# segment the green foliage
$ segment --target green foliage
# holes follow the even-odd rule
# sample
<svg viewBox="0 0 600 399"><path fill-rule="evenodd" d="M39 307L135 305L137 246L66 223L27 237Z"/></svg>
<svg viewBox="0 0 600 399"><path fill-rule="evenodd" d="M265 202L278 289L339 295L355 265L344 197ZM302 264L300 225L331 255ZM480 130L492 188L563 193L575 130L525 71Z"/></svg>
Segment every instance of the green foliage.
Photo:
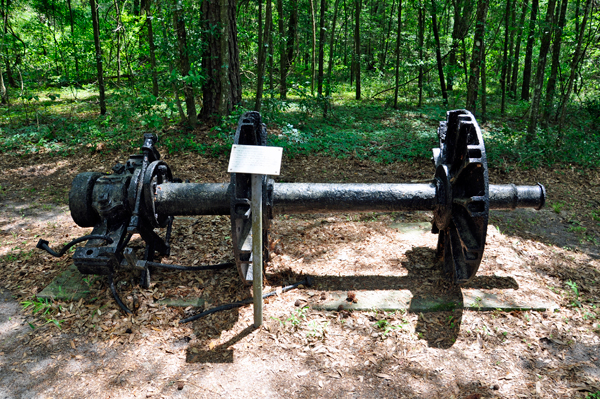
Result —
<svg viewBox="0 0 600 399"><path fill-rule="evenodd" d="M580 293L578 288L577 283L570 280L569 280L564 283L571 289L573 295L573 299L571 303L571 306L578 307L582 307L582 305L579 299Z"/></svg>
<svg viewBox="0 0 600 399"><path fill-rule="evenodd" d="M306 313L308 312L309 308L308 306L304 306L292 312L292 314L288 317L284 323L284 324L289 321L293 328L297 328L301 325L302 321L306 320Z"/></svg>
<svg viewBox="0 0 600 399"><path fill-rule="evenodd" d="M320 339L324 339L326 335L329 322L324 322L322 323L316 320L310 320L307 326L309 330L307 333L307 338Z"/></svg>
<svg viewBox="0 0 600 399"><path fill-rule="evenodd" d="M525 129L521 130L507 125L500 127L491 125L486 131L484 136L488 158L489 165L501 167L508 165L517 165L523 168L533 168L551 166L557 164L571 164L586 167L600 167L600 135L589 133L587 125L579 128L570 127L561 132L554 128L546 130L537 129L537 134L533 141L528 141Z"/></svg>
<svg viewBox="0 0 600 399"><path fill-rule="evenodd" d="M34 296L31 299L20 302L24 310L31 308L32 314L38 314L46 320L46 324L51 323L60 328L64 320L59 320L52 316L60 311L61 309L60 305L55 305L50 301L46 299L42 298L38 298ZM30 323L31 328L33 329L36 327Z"/></svg>

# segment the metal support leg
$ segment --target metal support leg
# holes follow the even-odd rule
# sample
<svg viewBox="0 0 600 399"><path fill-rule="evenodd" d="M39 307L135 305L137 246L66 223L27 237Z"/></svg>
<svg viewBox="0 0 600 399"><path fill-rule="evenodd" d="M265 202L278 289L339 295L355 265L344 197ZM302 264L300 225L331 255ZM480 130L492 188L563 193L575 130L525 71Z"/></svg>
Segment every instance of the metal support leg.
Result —
<svg viewBox="0 0 600 399"><path fill-rule="evenodd" d="M263 300L262 296L263 286L263 263L262 217L262 185L263 175L252 175L251 186L252 191L251 204L252 226L252 257L253 279L254 327L260 327L263 322Z"/></svg>

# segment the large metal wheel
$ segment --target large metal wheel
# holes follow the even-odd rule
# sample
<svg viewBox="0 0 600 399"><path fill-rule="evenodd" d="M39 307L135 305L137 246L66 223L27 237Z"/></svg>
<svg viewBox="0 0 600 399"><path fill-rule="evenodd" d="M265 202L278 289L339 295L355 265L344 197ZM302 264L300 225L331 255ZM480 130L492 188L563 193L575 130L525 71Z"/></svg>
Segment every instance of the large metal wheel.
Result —
<svg viewBox="0 0 600 399"><path fill-rule="evenodd" d="M481 130L472 114L466 110L447 111L447 120L440 123L438 130L440 148L433 149L436 170L435 175L438 202L434 211L432 233L439 233L437 252L438 259L442 260L446 271L454 283L463 284L472 279L476 274L483 256L487 230L489 210L489 191L487 159Z"/></svg>
<svg viewBox="0 0 600 399"><path fill-rule="evenodd" d="M252 274L250 266L252 266L252 237L251 232L252 228L251 205L252 198L251 181L251 175L242 173L232 173L230 182L231 198L231 214L232 239L235 261L242 281L248 285L252 284ZM266 146L267 136L266 126L262 123L260 113L252 111L244 114L240 117L234 140L234 144ZM272 205L268 201L267 191L272 184L268 185L268 178L263 176L263 219L262 223L263 229L263 269L269 257L268 246L268 233L270 221L272 217Z"/></svg>

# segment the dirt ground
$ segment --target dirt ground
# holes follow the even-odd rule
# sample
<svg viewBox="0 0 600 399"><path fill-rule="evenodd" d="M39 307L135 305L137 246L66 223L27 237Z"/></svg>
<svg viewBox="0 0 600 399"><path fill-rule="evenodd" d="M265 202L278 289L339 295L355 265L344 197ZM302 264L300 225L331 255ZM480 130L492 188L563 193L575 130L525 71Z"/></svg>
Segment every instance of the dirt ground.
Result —
<svg viewBox="0 0 600 399"><path fill-rule="evenodd" d="M315 286L287 292L266 300L264 328L254 329L252 306L217 313L186 325L178 320L199 311L195 309L158 306L158 299L204 297L207 308L251 297L251 289L242 285L235 270L188 273L156 271L150 289L139 288L136 274L118 273L116 286L128 305L138 309L132 317L120 313L104 280L91 281L91 294L87 299L46 304L32 298L70 265L70 255L56 259L34 248L39 238L47 239L54 248L90 231L74 225L66 205L72 177L83 171L109 171L116 160L124 162L129 154L90 152L65 159L45 155L3 156L0 162L5 171L0 179L0 398L266 397L447 398L579 398L600 391L599 347L600 233L600 171L573 168L501 171L490 170L490 183L545 184L549 203L544 211L491 212L485 255L477 277L467 286L499 294L508 292L524 301L552 301L560 306L552 312L456 310L426 313L367 311L316 311L304 305L337 293L360 296L362 291L406 289L415 297L444 295L462 299L461 289L448 284L433 257L438 236L430 234L405 235L394 229L394 222L429 222L432 215L426 212L371 214L277 216L271 230L272 258L266 271L265 291L300 280L306 275L315 276ZM284 160L280 182L406 182L430 179L434 171L429 161L383 165L363 161L310 157ZM162 262L193 265L232 261L229 219L219 216L175 218L172 256ZM165 156L176 176L196 182L227 182L226 158L215 159L194 155Z"/></svg>

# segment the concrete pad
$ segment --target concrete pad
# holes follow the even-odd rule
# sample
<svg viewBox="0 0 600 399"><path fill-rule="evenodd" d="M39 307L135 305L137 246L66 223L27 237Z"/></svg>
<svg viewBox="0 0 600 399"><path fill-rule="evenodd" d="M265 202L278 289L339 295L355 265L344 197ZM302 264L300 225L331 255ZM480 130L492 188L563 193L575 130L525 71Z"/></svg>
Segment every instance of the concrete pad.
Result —
<svg viewBox="0 0 600 399"><path fill-rule="evenodd" d="M461 297L415 297L409 290L383 291L353 291L356 295L356 303L347 301L347 293L329 292L326 301L309 300L309 304L313 309L330 311L339 310L341 305L345 310L355 310L368 311L373 309L388 311L404 310L417 313L424 312L444 311L458 309L464 309L482 311L499 310L503 311L522 310L531 310L542 311L558 309L558 304L550 302L544 302L534 298L526 302L517 300L508 293L494 294L482 290L464 289ZM313 298L320 298L316 294Z"/></svg>
<svg viewBox="0 0 600 399"><path fill-rule="evenodd" d="M397 229L401 233L409 235L419 235L431 231L431 223L427 222L419 222L417 223L392 223L388 226L393 229Z"/></svg>
<svg viewBox="0 0 600 399"><path fill-rule="evenodd" d="M175 307L186 307L190 306L195 307L204 307L205 300L201 298L165 298L157 301L158 304L163 305Z"/></svg>
<svg viewBox="0 0 600 399"><path fill-rule="evenodd" d="M55 278L49 285L36 295L38 298L51 300L55 299L62 300L78 300L87 297L90 292L90 287L96 280L101 278L101 276L91 275L87 275L85 276L80 273L74 264L71 264L68 269Z"/></svg>

